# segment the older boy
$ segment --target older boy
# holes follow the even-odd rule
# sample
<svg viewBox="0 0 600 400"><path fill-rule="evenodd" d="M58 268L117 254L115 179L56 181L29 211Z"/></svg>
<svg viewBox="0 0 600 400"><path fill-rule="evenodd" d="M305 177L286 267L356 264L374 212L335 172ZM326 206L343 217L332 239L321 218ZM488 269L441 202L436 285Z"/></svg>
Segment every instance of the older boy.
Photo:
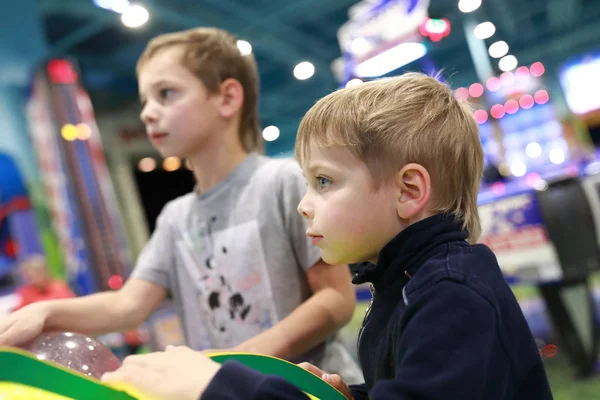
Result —
<svg viewBox="0 0 600 400"><path fill-rule="evenodd" d="M0 344L18 344L33 338L43 330L71 330L91 334L134 328L149 316L170 290L175 299L189 346L195 350L226 349L266 354L297 361L310 361L326 368L332 368L354 381L361 379L358 367L334 335L353 315L355 298L347 265L329 265L320 260L319 251L305 235L306 223L295 211L306 185L300 168L294 161L269 159L259 154L262 142L258 119L258 78L254 56L241 54L235 37L219 29L199 28L160 36L151 41L140 58L137 68L142 109L141 116L152 144L162 155L186 158L193 168L197 184L194 191L167 204L158 218L156 229L138 260L132 276L121 290L73 300L40 303L23 309L0 322Z"/></svg>

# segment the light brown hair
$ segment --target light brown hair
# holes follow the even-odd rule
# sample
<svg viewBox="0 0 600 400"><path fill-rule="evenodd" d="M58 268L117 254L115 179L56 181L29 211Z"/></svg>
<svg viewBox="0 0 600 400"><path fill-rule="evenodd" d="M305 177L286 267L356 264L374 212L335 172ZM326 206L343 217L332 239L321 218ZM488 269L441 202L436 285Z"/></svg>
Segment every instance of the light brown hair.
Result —
<svg viewBox="0 0 600 400"><path fill-rule="evenodd" d="M418 73L408 73L398 77L381 79L336 91L321 99L309 110L300 123L296 144L296 156L302 165L307 159L310 142L323 147L337 146L345 147L366 164L373 178L377 188L406 164L415 163L422 165L430 173L432 186L432 208L434 213L448 213L453 215L469 233L469 242L474 243L479 237L481 230L477 204L477 197L483 173L483 151L479 135L479 129L469 105L455 97L451 89L436 78Z"/></svg>
<svg viewBox="0 0 600 400"><path fill-rule="evenodd" d="M146 63L161 50L179 46L183 49L181 64L192 73L213 93L217 92L221 83L230 77L239 81L244 91L243 105L240 117L239 135L242 145L246 151L255 151L262 152L263 148L262 136L260 131L258 110L259 80L256 62L252 54L242 55L237 46L237 38L228 32L217 28L202 27L160 35L150 41L137 62L136 70L138 75Z"/></svg>

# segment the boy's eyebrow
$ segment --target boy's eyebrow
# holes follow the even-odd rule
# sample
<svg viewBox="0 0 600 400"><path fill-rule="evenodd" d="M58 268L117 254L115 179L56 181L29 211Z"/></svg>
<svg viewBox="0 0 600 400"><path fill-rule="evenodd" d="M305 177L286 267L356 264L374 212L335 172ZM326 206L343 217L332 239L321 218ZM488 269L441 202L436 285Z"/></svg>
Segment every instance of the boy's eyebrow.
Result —
<svg viewBox="0 0 600 400"><path fill-rule="evenodd" d="M309 164L309 165L307 169L311 174L314 174L316 170L321 169L339 170L336 167L329 163L317 162Z"/></svg>

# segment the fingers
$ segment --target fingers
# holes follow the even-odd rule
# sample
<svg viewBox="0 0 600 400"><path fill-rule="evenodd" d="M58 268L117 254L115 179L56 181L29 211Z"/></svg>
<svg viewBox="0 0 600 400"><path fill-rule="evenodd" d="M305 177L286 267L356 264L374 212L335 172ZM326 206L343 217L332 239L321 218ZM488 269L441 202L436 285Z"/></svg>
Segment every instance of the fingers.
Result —
<svg viewBox="0 0 600 400"><path fill-rule="evenodd" d="M298 364L298 366L310 372L320 378L326 373L317 367L309 363L305 362L302 363Z"/></svg>
<svg viewBox="0 0 600 400"><path fill-rule="evenodd" d="M324 373L322 379L328 383L342 393L347 399L352 399L352 395L350 390L343 380L340 375L334 374L328 374Z"/></svg>
<svg viewBox="0 0 600 400"><path fill-rule="evenodd" d="M322 379L331 385L335 387L345 386L345 384L340 376L336 374L328 374L326 373L322 375Z"/></svg>
<svg viewBox="0 0 600 400"><path fill-rule="evenodd" d="M104 374L101 379L103 382L110 383L121 382L130 384L136 386L143 380L147 372L138 365L131 364L129 365L124 365L120 368L115 371Z"/></svg>
<svg viewBox="0 0 600 400"><path fill-rule="evenodd" d="M4 326L0 327L1 334L0 335L0 345L5 346L13 346L17 344L14 339L20 335L17 335L16 323L13 321Z"/></svg>

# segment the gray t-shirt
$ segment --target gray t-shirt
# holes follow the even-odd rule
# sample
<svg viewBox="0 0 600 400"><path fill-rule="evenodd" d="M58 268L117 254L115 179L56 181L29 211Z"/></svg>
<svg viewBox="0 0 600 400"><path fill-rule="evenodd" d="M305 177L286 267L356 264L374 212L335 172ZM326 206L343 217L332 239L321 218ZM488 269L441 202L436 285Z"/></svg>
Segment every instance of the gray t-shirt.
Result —
<svg viewBox="0 0 600 400"><path fill-rule="evenodd" d="M169 202L158 217L155 231L140 255L132 276L158 284L171 291L176 302L187 343L193 349L231 348L269 328L288 315L311 295L305 272L320 259L319 249L314 246L306 235L307 224L296 209L306 189L305 180L298 164L292 159L272 159L251 153L228 177L206 193L193 192ZM295 361L308 361L331 373L340 373L350 384L362 381L361 371L334 335L326 342Z"/></svg>

